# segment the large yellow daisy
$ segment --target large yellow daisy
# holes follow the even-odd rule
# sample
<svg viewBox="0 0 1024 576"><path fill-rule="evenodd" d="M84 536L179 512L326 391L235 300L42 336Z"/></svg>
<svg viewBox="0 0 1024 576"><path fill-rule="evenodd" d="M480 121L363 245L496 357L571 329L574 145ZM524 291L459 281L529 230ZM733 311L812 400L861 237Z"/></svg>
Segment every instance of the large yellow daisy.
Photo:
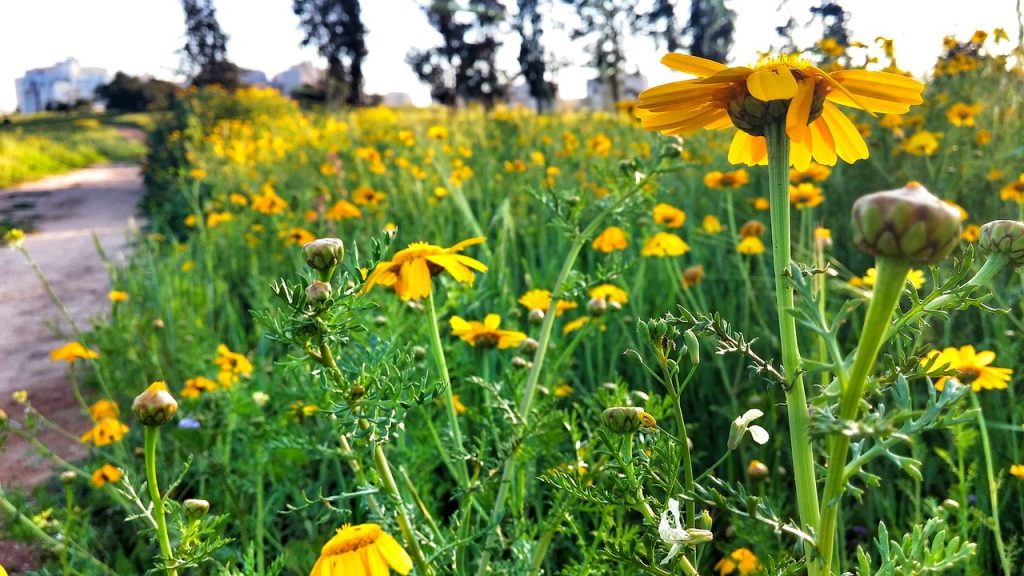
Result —
<svg viewBox="0 0 1024 576"><path fill-rule="evenodd" d="M459 254L464 248L485 242L484 237L475 237L458 243L448 249L422 242L414 242L405 249L398 251L391 261L381 261L366 280L362 291L366 292L376 285L392 286L397 294L404 300L414 300L424 298L431 293L432 285L431 278L446 270L458 282L472 285L475 279L474 271L487 272L487 266L471 257Z"/></svg>
<svg viewBox="0 0 1024 576"><path fill-rule="evenodd" d="M411 558L396 540L375 524L361 524L354 526L345 526L334 535L322 549L321 555L312 569L310 576L388 576L391 570L406 575L412 570L413 564Z"/></svg>
<svg viewBox="0 0 1024 576"><path fill-rule="evenodd" d="M868 157L868 148L853 122L842 113L837 105L865 110L870 113L905 114L911 105L922 103L922 84L911 78L891 73L860 70L843 70L827 73L805 60L789 55L764 58L753 67L728 67L715 61L684 54L670 53L660 61L670 68L698 77L651 88L641 93L636 113L644 128L668 135L689 134L702 128L712 130L738 128L729 150L729 162L751 165L767 163L767 152L764 131L768 124L783 121L791 143L790 163L799 170L806 170L812 158L820 164L834 165L838 157L849 163Z"/></svg>
<svg viewBox="0 0 1024 576"><path fill-rule="evenodd" d="M937 375L943 372L956 371L956 376L941 376L935 383L935 387L938 391L942 391L947 380L951 378L965 385L970 385L973 391L1006 389L1012 376L1012 370L1008 368L1002 368L989 366L996 358L996 354L991 351L976 351L972 345L967 345L959 348L953 347L948 347L941 351L937 350L930 351L921 361L923 365L930 366L929 374Z"/></svg>

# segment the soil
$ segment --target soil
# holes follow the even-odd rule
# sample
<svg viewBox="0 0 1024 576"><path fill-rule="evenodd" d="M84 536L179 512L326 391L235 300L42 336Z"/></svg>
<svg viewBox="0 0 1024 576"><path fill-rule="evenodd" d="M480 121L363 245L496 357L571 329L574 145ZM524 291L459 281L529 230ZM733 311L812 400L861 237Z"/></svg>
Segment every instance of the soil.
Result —
<svg viewBox="0 0 1024 576"><path fill-rule="evenodd" d="M135 209L143 189L139 166L114 164L94 167L0 191L0 217L30 229L24 245L78 326L84 330L111 307L106 295L110 289L108 267L125 263L130 231L136 228ZM50 300L42 283L20 252L12 249L0 249L0 408L20 423L24 409L12 400L13 392L26 389L31 406L76 436L88 429L89 421L71 395L67 362L51 362L50 351L76 338L59 308ZM0 486L5 490L12 486L32 487L47 479L53 467L22 439L9 433L6 444L0 445ZM85 454L83 447L54 433L44 432L39 438L62 457L72 459ZM107 262L97 252L96 242L102 246ZM6 555L0 541L0 556Z"/></svg>

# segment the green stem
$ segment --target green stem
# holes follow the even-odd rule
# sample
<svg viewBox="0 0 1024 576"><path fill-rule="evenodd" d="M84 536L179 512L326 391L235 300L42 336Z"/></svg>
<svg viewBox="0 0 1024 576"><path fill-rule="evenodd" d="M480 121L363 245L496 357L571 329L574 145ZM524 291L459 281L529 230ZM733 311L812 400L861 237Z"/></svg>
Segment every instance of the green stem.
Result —
<svg viewBox="0 0 1024 576"><path fill-rule="evenodd" d="M910 267L906 261L878 256L876 260L877 277L872 296L866 315L854 361L845 387L841 393L839 407L839 419L851 420L856 419L869 374L875 364L883 340L880 336L884 334L901 295ZM818 549L825 566L825 573L830 574L836 536L836 525L840 500L846 488L846 476L845 471L850 442L849 436L838 434L832 439L828 462L828 470L822 500L821 521L817 535Z"/></svg>
<svg viewBox="0 0 1024 576"><path fill-rule="evenodd" d="M565 291L563 287L581 250L606 218L626 203L652 179L660 170L655 170L638 181L616 201L596 216L585 229L574 238L552 289L551 302L542 324L538 348L534 355L533 364L529 372L518 410L520 425L525 427L536 390L554 325L557 301L564 296ZM504 464L497 495L491 512L490 521L491 525L497 525L504 513L505 502L509 488L516 473L516 454L510 454ZM491 546L496 535L496 531L492 531L488 537L478 570L477 575L482 576L488 572Z"/></svg>
<svg viewBox="0 0 1024 576"><path fill-rule="evenodd" d="M255 546L256 552L257 572L258 576L264 576L265 572L265 566L264 517L265 513L264 506L264 456L261 446L257 450L255 466L256 470L255 476L256 506Z"/></svg>
<svg viewBox="0 0 1024 576"><path fill-rule="evenodd" d="M0 491L0 518L4 517L17 524L27 534L41 543L51 551L58 550L63 546L72 553L90 562L103 574L117 576L116 572L88 552L72 546L70 542L61 543L45 532L28 517L23 514Z"/></svg>
<svg viewBox="0 0 1024 576"><path fill-rule="evenodd" d="M174 567L174 559L166 523L163 498L161 497L156 470L156 449L159 432L159 426L145 426L144 433L145 455L145 463L148 487L153 507L153 517L156 524L156 531L162 555L165 563L168 576L177 576L177 571Z"/></svg>
<svg viewBox="0 0 1024 576"><path fill-rule="evenodd" d="M428 305L431 336L431 346L436 367L441 377L445 392L444 397L446 412L452 437L456 458L461 459L466 453L463 442L457 414L455 407L451 381L441 341L433 293L432 289L428 296ZM460 485L464 490L468 488L469 482L468 472L464 463L453 465Z"/></svg>
<svg viewBox="0 0 1024 576"><path fill-rule="evenodd" d="M425 559L414 532L403 501L391 470L390 465L381 444L376 444L374 451L374 459L378 474L386 491L394 500L397 519L399 526L419 575L426 576L433 574L432 570Z"/></svg>
<svg viewBox="0 0 1024 576"><path fill-rule="evenodd" d="M767 125L765 134L768 158L770 207L776 299L778 312L780 340L784 373L789 385L786 396L794 474L801 527L806 531L813 531L818 527L819 516L813 447L809 431L810 420L803 379L800 369L801 360L796 329L796 319L792 312L794 305L793 290L790 283L791 241L790 205L788 192L789 142L783 121ZM806 542L804 548L809 576L817 576L819 563L812 561L813 547Z"/></svg>
<svg viewBox="0 0 1024 576"><path fill-rule="evenodd" d="M73 512L73 493L71 483L67 482L65 485L66 507L65 515L64 536L65 546L61 548L61 563L64 576L69 576L70 572L70 565L68 561L68 548L73 540L72 538Z"/></svg>
<svg viewBox="0 0 1024 576"><path fill-rule="evenodd" d="M972 391L970 394L973 407L976 411L979 430L981 437L986 469L992 515L992 528L1004 576L1010 576L1012 564L1009 559L1002 536L999 514L998 484L995 478L991 452L991 448L985 418L978 398L978 394Z"/></svg>

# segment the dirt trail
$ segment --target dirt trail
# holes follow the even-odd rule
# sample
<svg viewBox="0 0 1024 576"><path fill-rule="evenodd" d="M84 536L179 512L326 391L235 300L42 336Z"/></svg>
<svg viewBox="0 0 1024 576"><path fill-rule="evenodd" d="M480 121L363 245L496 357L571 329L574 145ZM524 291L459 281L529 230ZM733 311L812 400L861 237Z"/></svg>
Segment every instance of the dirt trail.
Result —
<svg viewBox="0 0 1024 576"><path fill-rule="evenodd" d="M129 230L135 226L135 208L143 190L140 168L133 165L104 165L0 191L0 216L19 222L31 221L33 231L26 236L25 245L80 328L87 331L93 319L108 311L109 274L94 244L94 235L113 264L125 263ZM12 249L0 249L0 408L21 421L22 409L10 398L16 390L27 390L31 401L38 410L76 435L84 431L89 424L71 395L66 362L50 362L49 352L74 338L72 331L21 254ZM24 442L12 435L0 452L0 486L37 484L47 477L52 467ZM60 456L73 457L84 453L81 447L51 433L41 436Z"/></svg>

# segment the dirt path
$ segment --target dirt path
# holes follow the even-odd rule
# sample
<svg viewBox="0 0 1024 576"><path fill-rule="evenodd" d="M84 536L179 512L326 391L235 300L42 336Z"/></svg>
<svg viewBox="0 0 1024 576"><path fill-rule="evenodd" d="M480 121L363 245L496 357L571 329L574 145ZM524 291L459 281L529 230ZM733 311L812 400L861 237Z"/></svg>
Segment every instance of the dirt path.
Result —
<svg viewBox="0 0 1024 576"><path fill-rule="evenodd" d="M106 164L0 191L0 215L18 222L31 221L33 231L26 236L25 245L81 329L88 329L91 320L109 310L107 295L110 288L108 272L96 250L94 234L108 258L117 264L125 263L128 231L134 226L135 207L143 191L139 166ZM71 396L66 362L50 362L49 352L74 338L72 331L21 254L12 249L0 249L0 408L20 421L22 410L10 397L16 390L26 390L35 408L76 434L83 432L89 423ZM24 442L12 435L0 452L0 486L37 484L47 477L51 468ZM42 436L64 458L83 454L81 447L50 433Z"/></svg>

